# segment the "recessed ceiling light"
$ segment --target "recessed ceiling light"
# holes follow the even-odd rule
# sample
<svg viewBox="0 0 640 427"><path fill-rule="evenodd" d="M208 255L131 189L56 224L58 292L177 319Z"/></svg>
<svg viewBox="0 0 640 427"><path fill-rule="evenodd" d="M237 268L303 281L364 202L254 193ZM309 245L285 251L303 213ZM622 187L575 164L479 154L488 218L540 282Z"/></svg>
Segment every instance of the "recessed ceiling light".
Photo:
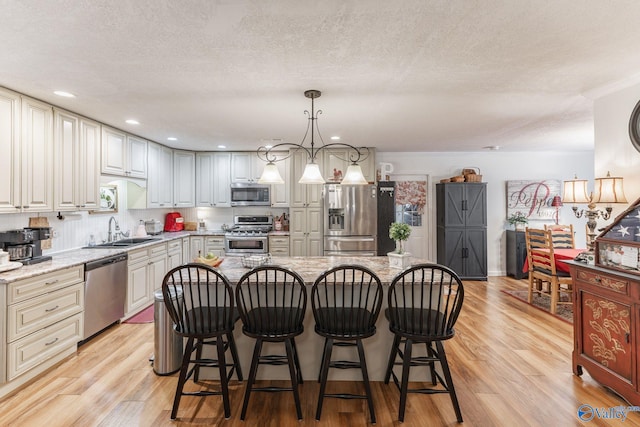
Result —
<svg viewBox="0 0 640 427"><path fill-rule="evenodd" d="M340 136L333 136L329 139L334 140L340 140Z"/></svg>
<svg viewBox="0 0 640 427"><path fill-rule="evenodd" d="M126 123L134 125L138 125L140 124L137 120L133 119L129 119L125 121L127 122Z"/></svg>
<svg viewBox="0 0 640 427"><path fill-rule="evenodd" d="M62 97L75 98L75 95L71 93L64 91L54 91L54 95L55 94Z"/></svg>
<svg viewBox="0 0 640 427"><path fill-rule="evenodd" d="M167 140L172 141L177 141L177 138L175 137L168 137Z"/></svg>
<svg viewBox="0 0 640 427"><path fill-rule="evenodd" d="M482 148L485 149L493 151L496 151L500 149L501 147L497 145L492 145L494 146L486 146Z"/></svg>
<svg viewBox="0 0 640 427"><path fill-rule="evenodd" d="M216 147L222 149L226 148L226 145L219 145Z"/></svg>
<svg viewBox="0 0 640 427"><path fill-rule="evenodd" d="M265 145L264 147L267 149L273 148L273 145Z"/></svg>

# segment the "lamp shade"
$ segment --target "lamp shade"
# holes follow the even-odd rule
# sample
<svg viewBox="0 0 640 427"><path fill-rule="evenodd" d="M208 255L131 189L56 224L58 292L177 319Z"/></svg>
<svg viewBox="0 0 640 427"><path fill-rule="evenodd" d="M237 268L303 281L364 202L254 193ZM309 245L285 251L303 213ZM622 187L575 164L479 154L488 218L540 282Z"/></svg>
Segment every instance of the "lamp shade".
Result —
<svg viewBox="0 0 640 427"><path fill-rule="evenodd" d="M564 205L560 196L557 195L553 197L551 205L553 207L560 207Z"/></svg>
<svg viewBox="0 0 640 427"><path fill-rule="evenodd" d="M360 166L356 164L351 164L347 169L344 177L340 184L347 185L364 185L368 184L368 183L363 174L362 170Z"/></svg>
<svg viewBox="0 0 640 427"><path fill-rule="evenodd" d="M607 173L607 177L603 178L595 178L594 199L594 203L627 203L623 188L623 177L611 177L609 173Z"/></svg>
<svg viewBox="0 0 640 427"><path fill-rule="evenodd" d="M575 204L580 203L590 203L590 199L588 195L587 184L587 180L573 179L575 180L564 181L563 192L562 200L566 203L571 203Z"/></svg>
<svg viewBox="0 0 640 427"><path fill-rule="evenodd" d="M307 163L302 176L298 182L302 184L324 184L325 182L321 174L318 164L314 163Z"/></svg>
<svg viewBox="0 0 640 427"><path fill-rule="evenodd" d="M263 184L282 184L285 182L281 176L277 167L273 162L270 162L265 165L263 172L258 181L258 183Z"/></svg>

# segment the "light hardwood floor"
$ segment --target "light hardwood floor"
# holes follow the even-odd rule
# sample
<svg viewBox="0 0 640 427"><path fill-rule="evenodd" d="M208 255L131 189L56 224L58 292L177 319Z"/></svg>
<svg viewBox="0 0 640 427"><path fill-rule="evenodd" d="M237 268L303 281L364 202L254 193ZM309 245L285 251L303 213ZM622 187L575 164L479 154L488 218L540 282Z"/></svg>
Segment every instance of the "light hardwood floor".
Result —
<svg viewBox="0 0 640 427"><path fill-rule="evenodd" d="M153 351L153 324L124 324L115 326L80 348L78 352L31 384L0 402L0 425L39 426L111 426L212 425L235 426L259 425L270 426L339 426L368 424L368 414L364 401L326 399L321 423L314 420L318 385L311 377L300 387L304 421L297 422L291 393L253 393L246 423L239 420L245 383L233 381L231 388L232 418L224 421L221 397L183 397L176 422L169 420L177 375L161 377L154 374L147 359ZM594 419L584 424L577 419L577 408L583 403L596 408L606 408L628 404L599 385L586 373L581 377L573 376L571 367L572 331L571 325L504 294L503 289L526 289L526 282L495 276L487 282L465 282L466 297L454 338L445 344L466 426L540 426L603 425L640 426L640 413L630 413L626 421ZM405 426L457 425L448 395L413 395L408 398ZM372 385L379 426L398 425L397 417L399 393L395 386L377 382ZM360 393L362 385L356 383L339 384Z"/></svg>

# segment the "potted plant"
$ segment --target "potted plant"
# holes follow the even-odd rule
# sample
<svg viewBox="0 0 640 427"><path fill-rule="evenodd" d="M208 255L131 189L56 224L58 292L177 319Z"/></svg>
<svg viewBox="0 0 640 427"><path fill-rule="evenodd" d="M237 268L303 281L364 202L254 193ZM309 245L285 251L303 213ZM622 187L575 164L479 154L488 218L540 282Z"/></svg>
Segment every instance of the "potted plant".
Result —
<svg viewBox="0 0 640 427"><path fill-rule="evenodd" d="M407 268L410 264L410 254L404 251L403 242L407 240L411 233L411 229L409 225L403 223L395 222L390 225L389 232L389 237L396 242L396 250L387 254L389 259L390 267L397 268Z"/></svg>
<svg viewBox="0 0 640 427"><path fill-rule="evenodd" d="M507 219L509 223L510 224L514 226L516 230L524 230L525 226L528 222L528 219L522 212L518 211L508 217Z"/></svg>

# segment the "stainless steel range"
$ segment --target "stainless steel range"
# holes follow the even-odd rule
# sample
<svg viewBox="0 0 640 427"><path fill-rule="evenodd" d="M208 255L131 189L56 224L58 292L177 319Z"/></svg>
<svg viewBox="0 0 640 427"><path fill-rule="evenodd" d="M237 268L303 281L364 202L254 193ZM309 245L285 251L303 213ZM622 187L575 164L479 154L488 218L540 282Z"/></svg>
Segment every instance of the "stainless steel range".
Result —
<svg viewBox="0 0 640 427"><path fill-rule="evenodd" d="M230 231L225 234L225 254L228 256L241 256L249 254L257 254L268 253L268 232L272 230L273 218L271 215L238 215L234 217L234 224Z"/></svg>

